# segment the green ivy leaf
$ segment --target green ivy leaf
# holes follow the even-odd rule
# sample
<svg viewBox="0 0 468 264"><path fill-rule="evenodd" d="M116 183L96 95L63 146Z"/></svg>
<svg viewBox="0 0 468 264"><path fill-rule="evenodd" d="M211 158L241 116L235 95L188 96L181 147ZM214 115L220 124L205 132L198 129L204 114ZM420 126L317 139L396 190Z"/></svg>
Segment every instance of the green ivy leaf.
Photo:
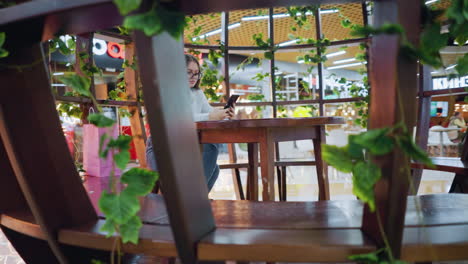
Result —
<svg viewBox="0 0 468 264"><path fill-rule="evenodd" d="M163 6L159 6L156 10L158 14L164 30L168 32L174 39L180 39L184 31L184 29L186 25L185 19L185 15L182 13L178 11L174 10L172 10Z"/></svg>
<svg viewBox="0 0 468 264"><path fill-rule="evenodd" d="M88 121L98 127L111 127L115 122L114 120L107 117L102 114L93 113L88 116Z"/></svg>
<svg viewBox="0 0 468 264"><path fill-rule="evenodd" d="M346 18L342 20L341 19L341 23L342 27L347 28L351 26L352 25L351 21L347 18Z"/></svg>
<svg viewBox="0 0 468 264"><path fill-rule="evenodd" d="M353 158L362 160L364 159L363 148L361 145L356 143L356 141L357 135L349 135L348 138L348 154Z"/></svg>
<svg viewBox="0 0 468 264"><path fill-rule="evenodd" d="M141 4L141 0L113 0L113 1L117 6L119 10L119 11L122 15L126 15L130 12L136 10L140 5Z"/></svg>
<svg viewBox="0 0 468 264"><path fill-rule="evenodd" d="M159 34L163 32L163 29L160 21L155 12L155 7L148 12L134 15L125 17L123 24L123 26L129 29L142 30L147 36L151 36Z"/></svg>
<svg viewBox="0 0 468 264"><path fill-rule="evenodd" d="M435 167L432 161L429 157L425 151L424 151L418 146L414 142L409 134L405 134L407 135L403 135L396 138L397 143L404 153L414 160L422 162L422 163L431 168Z"/></svg>
<svg viewBox="0 0 468 264"><path fill-rule="evenodd" d="M348 150L347 149L343 147L339 147L332 145L322 145L322 157L327 163L335 168L340 171L347 173L349 173L353 171L353 167L354 165L351 159L348 154Z"/></svg>
<svg viewBox="0 0 468 264"><path fill-rule="evenodd" d="M465 54L465 55L457 60L457 65L455 68L457 72L460 76L467 75L468 73L468 53Z"/></svg>
<svg viewBox="0 0 468 264"><path fill-rule="evenodd" d="M75 74L71 74L73 75L63 76L59 77L58 79L67 86L72 88L74 91L83 96L91 97L90 88L91 82L90 78L82 76Z"/></svg>
<svg viewBox="0 0 468 264"><path fill-rule="evenodd" d="M150 193L159 177L158 173L146 169L136 168L132 168L123 174L121 178L121 182L127 184L126 191L134 195L141 196L148 195L146 194Z"/></svg>
<svg viewBox="0 0 468 264"><path fill-rule="evenodd" d="M108 137L107 133L103 133L105 134L101 135L99 145L99 157L103 158L104 160L107 157L109 149L108 147L104 148L104 143Z"/></svg>
<svg viewBox="0 0 468 264"><path fill-rule="evenodd" d="M4 32L0 32L0 48L4 45L6 38L6 33Z"/></svg>
<svg viewBox="0 0 468 264"><path fill-rule="evenodd" d="M115 223L110 219L106 219L105 223L104 224L100 229L101 230L99 231L106 232L106 237L108 238L112 236L116 231L115 227Z"/></svg>
<svg viewBox="0 0 468 264"><path fill-rule="evenodd" d="M394 147L394 140L386 135L390 130L390 128L383 128L381 129L374 129L360 134L355 137L354 140L355 143L360 145L369 150L371 154L378 155L383 155L388 153L392 151Z"/></svg>
<svg viewBox="0 0 468 264"><path fill-rule="evenodd" d="M425 28L421 35L421 49L430 54L430 53L437 52L442 48L446 46L448 41L448 34L446 33L442 34L440 33L441 29L441 27L439 23L435 23Z"/></svg>
<svg viewBox="0 0 468 264"><path fill-rule="evenodd" d="M120 135L116 138L118 139L111 139L108 145L111 148L115 148L121 150L128 150L130 149L130 145L132 138L131 136L125 135Z"/></svg>
<svg viewBox="0 0 468 264"><path fill-rule="evenodd" d="M7 50L0 48L0 58L3 58L8 56L9 54L9 52Z"/></svg>
<svg viewBox="0 0 468 264"><path fill-rule="evenodd" d="M378 263L379 261L379 259L377 255L380 252L378 251L369 253L365 254L362 254L352 255L348 257L348 259L359 263Z"/></svg>
<svg viewBox="0 0 468 264"><path fill-rule="evenodd" d="M154 7L150 10L148 12L131 16L126 17L123 23L124 27L131 29L135 29L143 31L147 36L151 36L159 34L165 31L167 31L173 38L178 39L180 38L183 32L186 23L184 14L178 11L171 10L161 5L157 6L159 7Z"/></svg>
<svg viewBox="0 0 468 264"><path fill-rule="evenodd" d="M373 212L375 211L375 199L374 192L373 188L375 184L381 177L381 171L379 167L372 163L368 162L357 162L352 171L353 175L352 179L353 181L353 192L360 200L369 205L369 209Z"/></svg>
<svg viewBox="0 0 468 264"><path fill-rule="evenodd" d="M121 150L121 151L115 154L114 155L114 161L118 168L122 170L124 170L130 160L130 152L127 150Z"/></svg>
<svg viewBox="0 0 468 264"><path fill-rule="evenodd" d="M99 209L104 213L106 217L112 220L117 224L123 225L131 219L140 209L140 205L138 200L135 196L128 193L124 191L119 194L113 194L106 191L102 192L101 197L99 200Z"/></svg>
<svg viewBox="0 0 468 264"><path fill-rule="evenodd" d="M135 215L126 223L120 226L120 234L122 238L122 242L124 243L131 242L134 244L138 244L139 235L139 231L143 225L139 217Z"/></svg>

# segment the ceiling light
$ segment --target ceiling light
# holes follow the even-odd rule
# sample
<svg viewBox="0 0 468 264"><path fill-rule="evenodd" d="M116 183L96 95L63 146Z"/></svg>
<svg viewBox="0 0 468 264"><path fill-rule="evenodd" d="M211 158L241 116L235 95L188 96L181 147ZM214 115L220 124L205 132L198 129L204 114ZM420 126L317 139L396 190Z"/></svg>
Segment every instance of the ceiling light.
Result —
<svg viewBox="0 0 468 264"><path fill-rule="evenodd" d="M55 76L64 75L64 72L56 72L52 74Z"/></svg>
<svg viewBox="0 0 468 264"><path fill-rule="evenodd" d="M292 40L284 42L278 44L278 46L283 47L281 46L286 46L290 44L296 44L299 39L294 39L296 40Z"/></svg>
<svg viewBox="0 0 468 264"><path fill-rule="evenodd" d="M328 70L337 69L350 67L362 65L367 63L365 62L359 62L357 63L346 64L342 65L334 66L326 68Z"/></svg>
<svg viewBox="0 0 468 264"><path fill-rule="evenodd" d="M206 33L202 35L192 38L192 41L195 41L204 38L221 33L222 31L222 29L220 28ZM240 23L235 23L228 26L228 30L236 28L240 26L242 24Z"/></svg>
<svg viewBox="0 0 468 264"><path fill-rule="evenodd" d="M336 56L342 55L346 53L346 51L339 51L337 52L331 53L326 55L327 59L328 58Z"/></svg>
<svg viewBox="0 0 468 264"><path fill-rule="evenodd" d="M67 85L63 84L58 84L55 83L51 84L51 86L56 87L64 87Z"/></svg>
<svg viewBox="0 0 468 264"><path fill-rule="evenodd" d="M426 1L425 4L428 5L438 1L439 0L428 0L430 1Z"/></svg>
<svg viewBox="0 0 468 264"><path fill-rule="evenodd" d="M449 70L454 68L458 65L456 64L449 66L444 70Z"/></svg>
<svg viewBox="0 0 468 264"><path fill-rule="evenodd" d="M356 61L356 58L347 58L349 59L345 59L334 61L333 64L338 64L352 62L352 61Z"/></svg>
<svg viewBox="0 0 468 264"><path fill-rule="evenodd" d="M242 17L241 20L244 21L262 20L270 18L269 17L269 15L261 15L259 16L250 16ZM328 9L326 10L320 10L320 14L327 14L336 13L340 10L336 9ZM278 18L282 18L289 17L290 15L286 13L280 13L278 14L274 14L273 17L274 19ZM311 12L306 12L305 15L309 16L314 14ZM298 16L302 15L301 13L297 13L296 16Z"/></svg>

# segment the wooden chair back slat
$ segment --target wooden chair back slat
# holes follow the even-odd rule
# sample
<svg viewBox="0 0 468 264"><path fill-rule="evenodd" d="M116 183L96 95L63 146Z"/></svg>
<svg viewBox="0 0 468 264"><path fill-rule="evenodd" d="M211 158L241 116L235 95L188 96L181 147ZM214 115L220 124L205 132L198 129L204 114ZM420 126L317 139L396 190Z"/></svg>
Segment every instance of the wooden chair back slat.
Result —
<svg viewBox="0 0 468 264"><path fill-rule="evenodd" d="M194 122L191 114L190 90L188 86L183 48L183 43L175 40L167 33L149 38L140 32L135 32L136 48L144 95L152 138L161 181L161 187L164 194L170 221L180 257L184 263L192 263L196 260L195 243L215 228L213 215L208 198L208 191L202 167L201 156Z"/></svg>

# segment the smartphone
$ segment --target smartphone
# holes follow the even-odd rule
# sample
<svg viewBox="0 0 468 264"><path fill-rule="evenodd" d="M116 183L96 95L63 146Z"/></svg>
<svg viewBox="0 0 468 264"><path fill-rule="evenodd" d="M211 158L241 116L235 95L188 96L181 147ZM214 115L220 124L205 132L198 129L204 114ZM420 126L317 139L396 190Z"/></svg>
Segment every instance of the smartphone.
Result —
<svg viewBox="0 0 468 264"><path fill-rule="evenodd" d="M232 107L233 105L237 100L239 96L240 95L231 95L229 99L228 100L228 101L224 107L224 109L226 109Z"/></svg>

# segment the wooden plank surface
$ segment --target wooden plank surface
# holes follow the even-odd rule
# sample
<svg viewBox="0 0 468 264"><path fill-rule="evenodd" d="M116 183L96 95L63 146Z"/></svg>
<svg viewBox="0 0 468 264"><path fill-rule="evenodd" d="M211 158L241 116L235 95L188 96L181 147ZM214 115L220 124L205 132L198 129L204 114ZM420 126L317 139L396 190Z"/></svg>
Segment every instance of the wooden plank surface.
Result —
<svg viewBox="0 0 468 264"><path fill-rule="evenodd" d="M459 159L461 158L443 157L434 157L430 159L434 162L435 168L431 168L420 163L414 162L411 163L411 167L414 168L418 168L430 170L435 170L440 171L451 172L459 174L468 175L468 162L464 162Z"/></svg>
<svg viewBox="0 0 468 264"><path fill-rule="evenodd" d="M303 127L324 125L331 124L344 124L344 119L341 117L310 117L306 118L275 118L253 119L224 120L218 121L204 121L196 123L198 130L219 129L251 128L266 128L279 127L283 128L292 127Z"/></svg>

